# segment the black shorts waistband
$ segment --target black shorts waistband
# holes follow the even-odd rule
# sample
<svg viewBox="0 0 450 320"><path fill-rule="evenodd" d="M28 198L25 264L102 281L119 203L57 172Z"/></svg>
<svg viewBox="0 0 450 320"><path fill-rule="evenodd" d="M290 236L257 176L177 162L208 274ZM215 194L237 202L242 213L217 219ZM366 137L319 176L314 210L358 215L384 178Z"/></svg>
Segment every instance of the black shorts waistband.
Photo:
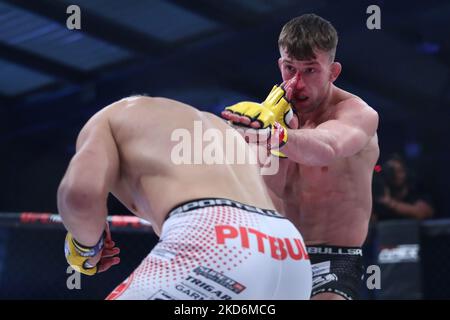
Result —
<svg viewBox="0 0 450 320"><path fill-rule="evenodd" d="M268 209L264 209L249 205L244 204L233 200L222 198L202 198L200 199L190 200L178 205L173 209L168 212L170 213L166 216L166 220L171 217L177 214L182 213L188 212L194 210L201 209L209 207L222 206L227 206L231 207L236 208L270 217L287 219L277 212L278 211Z"/></svg>
<svg viewBox="0 0 450 320"><path fill-rule="evenodd" d="M312 255L316 254L317 255L342 255L361 256L363 255L363 251L361 247L343 247L339 246L319 245L314 245L310 246L306 246L308 254Z"/></svg>

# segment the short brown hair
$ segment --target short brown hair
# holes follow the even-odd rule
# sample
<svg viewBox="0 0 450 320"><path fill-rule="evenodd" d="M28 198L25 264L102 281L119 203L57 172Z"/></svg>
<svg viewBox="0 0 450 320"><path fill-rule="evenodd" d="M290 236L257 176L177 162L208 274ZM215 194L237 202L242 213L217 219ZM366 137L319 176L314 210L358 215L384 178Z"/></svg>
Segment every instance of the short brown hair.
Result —
<svg viewBox="0 0 450 320"><path fill-rule="evenodd" d="M334 60L338 39L337 31L330 22L314 14L305 14L291 20L283 26L282 30L279 36L278 43L279 47L286 50L289 55L298 60L308 60L316 58L314 51L317 49L331 54L331 61Z"/></svg>

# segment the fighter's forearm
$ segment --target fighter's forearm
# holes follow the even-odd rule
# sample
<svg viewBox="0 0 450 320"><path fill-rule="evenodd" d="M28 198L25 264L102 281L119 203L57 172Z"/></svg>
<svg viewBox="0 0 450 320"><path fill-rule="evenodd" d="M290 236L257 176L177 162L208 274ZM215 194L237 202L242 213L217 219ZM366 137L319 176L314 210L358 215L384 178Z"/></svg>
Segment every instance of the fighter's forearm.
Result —
<svg viewBox="0 0 450 320"><path fill-rule="evenodd" d="M105 228L105 223L107 215L106 195L95 192L87 186L75 183L69 183L64 179L58 189L57 199L58 209L64 224L68 231L72 233L73 237L80 243L87 246L94 246L100 238Z"/></svg>
<svg viewBox="0 0 450 320"><path fill-rule="evenodd" d="M302 164L312 166L324 166L328 165L334 161L337 154L336 150L337 146L336 139L327 130L315 129L295 129L293 130L288 130L288 143L283 147L282 151L293 161Z"/></svg>

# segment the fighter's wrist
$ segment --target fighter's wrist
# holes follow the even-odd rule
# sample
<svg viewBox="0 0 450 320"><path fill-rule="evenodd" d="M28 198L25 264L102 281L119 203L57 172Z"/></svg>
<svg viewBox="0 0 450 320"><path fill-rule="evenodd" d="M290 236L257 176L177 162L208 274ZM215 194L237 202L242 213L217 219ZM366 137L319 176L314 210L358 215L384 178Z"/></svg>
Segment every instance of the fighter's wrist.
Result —
<svg viewBox="0 0 450 320"><path fill-rule="evenodd" d="M272 146L277 147L281 147L285 145L287 143L288 139L288 133L287 128L278 122L274 122L272 125L271 135L270 140Z"/></svg>
<svg viewBox="0 0 450 320"><path fill-rule="evenodd" d="M81 243L74 238L72 236L72 242L75 249L80 256L87 257L93 257L95 256L103 249L104 245L105 231L104 231L101 236L97 243L93 246L87 246Z"/></svg>

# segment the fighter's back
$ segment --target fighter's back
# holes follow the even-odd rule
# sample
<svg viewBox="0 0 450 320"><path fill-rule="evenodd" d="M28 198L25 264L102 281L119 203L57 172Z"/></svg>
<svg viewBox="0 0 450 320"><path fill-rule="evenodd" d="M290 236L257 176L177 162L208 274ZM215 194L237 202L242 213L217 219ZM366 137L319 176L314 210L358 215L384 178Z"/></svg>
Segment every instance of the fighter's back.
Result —
<svg viewBox="0 0 450 320"><path fill-rule="evenodd" d="M136 97L124 99L105 108L92 117L81 131L77 143L77 152L72 159L58 190L58 208L68 232L66 243L68 261L86 275L107 270L114 262L109 256L116 249L108 234L99 241L100 235L105 233L106 197L110 191L135 214L151 222L154 230L160 238L158 243L130 276L106 298L113 299L309 299L312 279L310 262L300 233L291 222L273 209L256 163L241 163L228 156L229 144L233 144L238 154L252 152L242 137L219 118L175 101L159 98ZM101 247L104 242L104 250L86 258L86 253ZM195 148L203 139L206 145ZM183 153L191 154L184 158Z"/></svg>
<svg viewBox="0 0 450 320"><path fill-rule="evenodd" d="M116 102L100 112L98 121L107 121L116 145L120 164L118 177L111 192L135 214L150 221L158 232L169 210L178 204L193 199L209 197L226 198L263 208L273 209L257 167L251 160L249 147L241 136L219 118L211 114L202 112L182 103L164 98L132 97ZM237 155L245 154L245 162L240 164ZM230 146L234 148L235 156L230 155L231 150ZM223 152L223 157L216 154Z"/></svg>

